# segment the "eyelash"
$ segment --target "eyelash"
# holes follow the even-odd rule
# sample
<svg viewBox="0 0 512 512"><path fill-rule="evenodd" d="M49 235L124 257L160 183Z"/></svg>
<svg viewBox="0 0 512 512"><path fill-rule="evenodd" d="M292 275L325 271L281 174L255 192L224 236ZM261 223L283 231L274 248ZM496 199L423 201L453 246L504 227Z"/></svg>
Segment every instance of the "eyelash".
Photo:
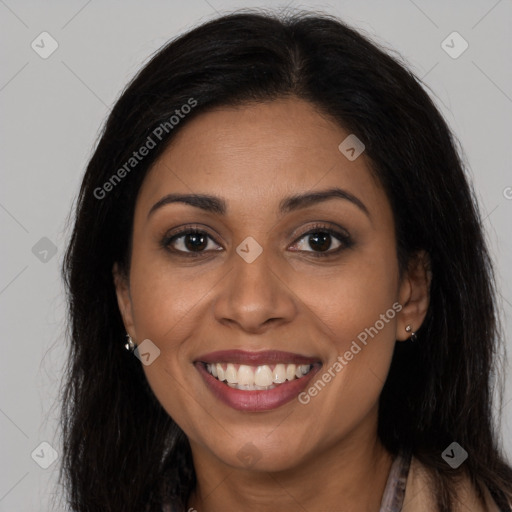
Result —
<svg viewBox="0 0 512 512"><path fill-rule="evenodd" d="M343 233L322 224L317 224L301 235L296 239L296 243L309 235L321 233L326 233L337 239L342 244L337 249L325 252L305 251L296 251L310 253L315 257L321 258L336 255L345 249L349 248L353 245L353 241L348 233ZM182 237L189 234L201 234L205 235L219 245L207 232L194 226L183 226L179 231L163 238L160 245L166 250L180 256L196 258L204 255L207 251L193 252L187 252L174 249L169 247L173 242Z"/></svg>

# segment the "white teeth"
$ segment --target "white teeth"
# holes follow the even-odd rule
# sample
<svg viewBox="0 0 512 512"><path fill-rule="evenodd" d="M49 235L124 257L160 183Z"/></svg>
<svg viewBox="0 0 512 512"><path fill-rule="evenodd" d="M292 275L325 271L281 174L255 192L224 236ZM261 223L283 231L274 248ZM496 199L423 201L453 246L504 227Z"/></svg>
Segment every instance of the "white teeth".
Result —
<svg viewBox="0 0 512 512"><path fill-rule="evenodd" d="M284 364L277 364L274 369L273 378L273 382L276 383L281 383L285 382L286 378L286 369Z"/></svg>
<svg viewBox="0 0 512 512"><path fill-rule="evenodd" d="M291 364L287 366L286 371L286 379L289 381L293 380L295 377L296 370L296 366L295 364Z"/></svg>
<svg viewBox="0 0 512 512"><path fill-rule="evenodd" d="M223 381L226 380L225 375L225 373L220 363L215 364L217 372L217 377L219 381Z"/></svg>
<svg viewBox="0 0 512 512"><path fill-rule="evenodd" d="M264 390L271 389L282 383L300 378L307 374L311 369L313 365L276 364L272 371L271 365L261 365L256 367L242 364L237 369L233 363L209 363L205 365L208 372L222 382L226 382L230 387L242 390Z"/></svg>
<svg viewBox="0 0 512 512"><path fill-rule="evenodd" d="M233 364L229 363L227 366L226 372L225 373L225 377L228 383L234 383L234 384L238 383L238 377L237 372Z"/></svg>
<svg viewBox="0 0 512 512"><path fill-rule="evenodd" d="M258 366L255 372L254 377L254 384L258 386L266 387L271 385L273 381L273 375L268 365L264 365L262 366Z"/></svg>
<svg viewBox="0 0 512 512"><path fill-rule="evenodd" d="M249 366L245 365L240 365L238 372L238 377L237 381L239 386L248 386L253 385L255 381L255 377L253 369Z"/></svg>

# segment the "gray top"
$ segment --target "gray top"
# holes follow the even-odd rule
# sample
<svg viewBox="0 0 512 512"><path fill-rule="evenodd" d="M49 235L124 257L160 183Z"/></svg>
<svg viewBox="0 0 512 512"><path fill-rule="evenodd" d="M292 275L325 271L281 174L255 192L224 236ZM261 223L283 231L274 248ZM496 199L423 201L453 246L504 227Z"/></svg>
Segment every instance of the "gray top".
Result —
<svg viewBox="0 0 512 512"><path fill-rule="evenodd" d="M394 458L383 495L379 512L398 512L402 510L411 459L411 454L399 454Z"/></svg>

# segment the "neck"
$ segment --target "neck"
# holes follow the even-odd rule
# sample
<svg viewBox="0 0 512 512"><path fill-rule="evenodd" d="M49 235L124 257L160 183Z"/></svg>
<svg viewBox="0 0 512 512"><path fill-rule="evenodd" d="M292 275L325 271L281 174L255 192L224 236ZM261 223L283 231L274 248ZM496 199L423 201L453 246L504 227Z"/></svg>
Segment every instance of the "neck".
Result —
<svg viewBox="0 0 512 512"><path fill-rule="evenodd" d="M375 429L370 436L357 431L347 439L312 455L296 467L281 471L273 472L251 471L221 464L201 463L202 457L193 454L197 480L197 485L190 497L187 507L202 512L215 512L233 510L257 510L262 512L307 510L311 511L340 510L344 512L371 511L378 512L392 462L392 457L379 441Z"/></svg>

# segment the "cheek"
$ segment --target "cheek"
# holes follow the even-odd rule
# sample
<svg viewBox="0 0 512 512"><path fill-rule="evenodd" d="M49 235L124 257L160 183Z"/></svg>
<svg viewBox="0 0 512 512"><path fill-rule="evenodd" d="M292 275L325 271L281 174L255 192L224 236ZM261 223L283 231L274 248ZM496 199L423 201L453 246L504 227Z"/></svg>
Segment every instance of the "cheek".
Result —
<svg viewBox="0 0 512 512"><path fill-rule="evenodd" d="M189 337L193 315L187 315L191 307L184 286L179 286L168 274L151 271L147 270L142 274L133 273L135 278L132 283L132 300L136 333L139 340L149 339L157 348L158 356L148 365L142 367L149 385L158 401L167 413L183 430L190 431L194 428L190 421L190 415L185 412L190 409L190 384L187 380L193 370L183 351Z"/></svg>
<svg viewBox="0 0 512 512"><path fill-rule="evenodd" d="M306 391L309 396L303 396L303 402L316 403L315 414L327 416L337 425L344 425L347 429L361 419L377 402L388 372L396 340L396 317L402 306L398 302L398 268L395 253L391 244L376 240L375 245L353 255L329 274L302 284L298 294L305 299L309 310L313 312L312 316L325 335L327 363Z"/></svg>
<svg viewBox="0 0 512 512"><path fill-rule="evenodd" d="M360 314L352 316L344 314L337 319L332 318L330 325L333 332L332 337L327 340L330 345L329 359L299 399L308 413L318 419L319 429L318 435L322 434L325 443L335 442L340 435L346 435L362 424L372 411L376 414L377 404L389 370L395 344L395 325L396 311L390 303L380 308L378 300L374 304L362 303Z"/></svg>
<svg viewBox="0 0 512 512"><path fill-rule="evenodd" d="M375 323L381 339L389 339L394 343L396 310L392 307L398 297L398 266L394 247L383 237L367 244L362 249L348 253L342 263L320 271L310 271L310 275L306 278L307 269L296 270L289 278L295 281L290 286L306 305L308 310L314 313L313 317L324 332L333 342L337 351L342 353L349 349L351 342L360 335L363 340L368 329L375 333Z"/></svg>
<svg viewBox="0 0 512 512"><path fill-rule="evenodd" d="M191 376L197 374L190 361L190 351L196 349L199 338L196 339L208 302L209 295L216 282L214 273L205 273L201 276L197 267L173 271L170 264L163 258L141 252L132 256L130 283L135 328L138 341L149 339L159 348L159 356L149 365L144 365L143 369L151 389L168 414L185 430L191 431L195 428L189 419L202 411L192 414L196 403L191 398L191 391L198 382L191 381Z"/></svg>
<svg viewBox="0 0 512 512"><path fill-rule="evenodd" d="M199 278L193 266L187 269L174 269L164 256L147 253L142 253L133 257L130 279L134 320L138 336L157 340L166 344L172 343L172 339L179 339L178 333L183 331L183 325L186 325L189 318L194 316L194 308L199 305L212 285L207 274Z"/></svg>

